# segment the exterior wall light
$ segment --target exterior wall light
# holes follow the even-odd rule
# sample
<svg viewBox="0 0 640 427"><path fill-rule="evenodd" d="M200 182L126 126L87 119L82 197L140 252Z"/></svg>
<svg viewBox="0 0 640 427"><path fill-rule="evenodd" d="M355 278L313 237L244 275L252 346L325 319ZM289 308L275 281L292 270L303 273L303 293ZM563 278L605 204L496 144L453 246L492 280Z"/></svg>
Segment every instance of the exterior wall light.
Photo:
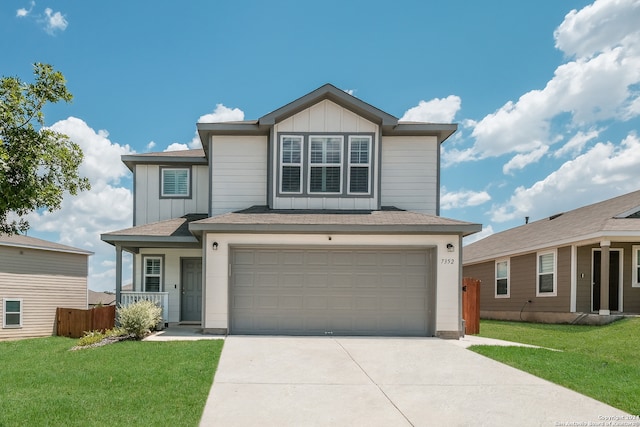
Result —
<svg viewBox="0 0 640 427"><path fill-rule="evenodd" d="M452 243L448 243L446 246L448 252L454 252L454 245Z"/></svg>
<svg viewBox="0 0 640 427"><path fill-rule="evenodd" d="M213 242L213 245L212 246L214 251L218 249L218 242Z"/></svg>

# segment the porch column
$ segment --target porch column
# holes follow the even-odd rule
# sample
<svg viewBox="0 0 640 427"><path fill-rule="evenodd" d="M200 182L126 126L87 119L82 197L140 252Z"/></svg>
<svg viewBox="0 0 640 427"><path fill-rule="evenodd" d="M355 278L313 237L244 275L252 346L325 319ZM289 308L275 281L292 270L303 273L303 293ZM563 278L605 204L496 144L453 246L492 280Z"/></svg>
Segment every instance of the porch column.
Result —
<svg viewBox="0 0 640 427"><path fill-rule="evenodd" d="M601 249L601 259L600 264L601 272L600 283L601 281L600 294L600 300L599 315L610 315L609 305L610 267L610 241L603 241L600 243Z"/></svg>
<svg viewBox="0 0 640 427"><path fill-rule="evenodd" d="M115 288L116 296L116 307L121 303L122 279L122 249L121 245L117 244L115 245L116 251L116 290Z"/></svg>

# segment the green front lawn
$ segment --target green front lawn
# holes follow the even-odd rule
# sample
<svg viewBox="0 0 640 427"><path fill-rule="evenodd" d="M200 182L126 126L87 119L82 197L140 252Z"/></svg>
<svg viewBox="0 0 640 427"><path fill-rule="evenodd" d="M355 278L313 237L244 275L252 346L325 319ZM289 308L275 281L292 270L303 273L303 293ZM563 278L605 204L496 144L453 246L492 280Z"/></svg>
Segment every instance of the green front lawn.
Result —
<svg viewBox="0 0 640 427"><path fill-rule="evenodd" d="M471 350L576 391L635 415L640 414L640 318L626 319L604 326L557 325L494 321L481 321L480 336L536 345L561 351L520 347L475 346Z"/></svg>
<svg viewBox="0 0 640 427"><path fill-rule="evenodd" d="M155 342L125 341L97 348L69 351L78 341L60 336L16 341L0 342L0 426L32 426L41 425L88 426L97 425L121 426L144 425L198 426L223 346L223 340Z"/></svg>

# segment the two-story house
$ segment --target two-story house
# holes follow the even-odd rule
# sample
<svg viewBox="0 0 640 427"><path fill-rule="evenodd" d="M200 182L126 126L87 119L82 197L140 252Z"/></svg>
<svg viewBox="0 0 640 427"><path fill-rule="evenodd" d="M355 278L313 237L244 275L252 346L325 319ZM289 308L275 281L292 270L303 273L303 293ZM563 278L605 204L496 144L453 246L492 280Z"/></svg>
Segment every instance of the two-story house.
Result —
<svg viewBox="0 0 640 427"><path fill-rule="evenodd" d="M116 247L118 299L128 296L121 292L122 250L134 253L133 295L163 294L168 322L199 322L205 332L239 334L440 336L456 338L461 335L461 237L480 231L481 225L439 217L440 144L455 132L456 124L406 123L328 84L254 121L197 124L203 150L125 155L122 160L134 174L134 228L103 234L102 239Z"/></svg>

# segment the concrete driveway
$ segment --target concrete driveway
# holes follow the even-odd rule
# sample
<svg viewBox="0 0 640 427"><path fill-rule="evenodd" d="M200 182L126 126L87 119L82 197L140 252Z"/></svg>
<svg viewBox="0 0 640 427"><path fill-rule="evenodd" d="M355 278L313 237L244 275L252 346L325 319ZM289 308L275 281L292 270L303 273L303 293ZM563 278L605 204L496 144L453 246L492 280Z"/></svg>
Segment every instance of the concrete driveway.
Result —
<svg viewBox="0 0 640 427"><path fill-rule="evenodd" d="M625 413L602 403L466 350L461 342L427 338L258 337L230 336L226 341L220 362L201 422L202 426L517 426L606 425L606 421L624 420Z"/></svg>

